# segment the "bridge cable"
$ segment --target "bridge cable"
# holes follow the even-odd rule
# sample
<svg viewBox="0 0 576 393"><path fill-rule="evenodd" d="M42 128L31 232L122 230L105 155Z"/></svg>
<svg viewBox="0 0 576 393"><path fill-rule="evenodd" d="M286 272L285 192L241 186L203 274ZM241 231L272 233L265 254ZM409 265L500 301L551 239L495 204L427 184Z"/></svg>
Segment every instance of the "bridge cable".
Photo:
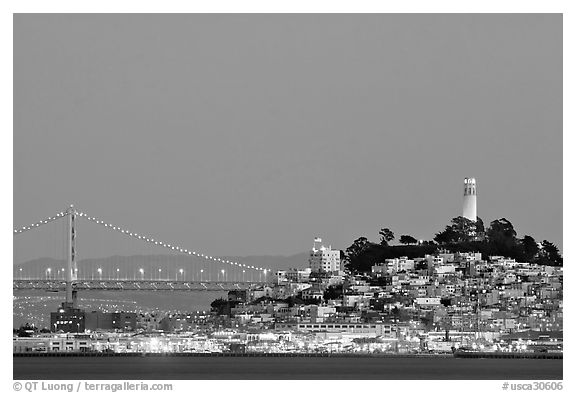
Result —
<svg viewBox="0 0 576 393"><path fill-rule="evenodd" d="M30 225L21 227L21 228L14 229L13 234L16 235L23 233L32 229L35 229L39 227L47 224L53 221L57 220L66 216L71 213L64 211L59 213L54 216L51 216Z"/></svg>
<svg viewBox="0 0 576 393"><path fill-rule="evenodd" d="M225 259L208 255L190 250L143 235L131 231L108 223L103 220L90 216L83 212L77 211L77 215L89 221L103 226L109 229L143 241L149 243L184 254L206 259L206 260L226 264L240 268L249 269L266 273L271 271L271 269L267 269L232 261Z"/></svg>

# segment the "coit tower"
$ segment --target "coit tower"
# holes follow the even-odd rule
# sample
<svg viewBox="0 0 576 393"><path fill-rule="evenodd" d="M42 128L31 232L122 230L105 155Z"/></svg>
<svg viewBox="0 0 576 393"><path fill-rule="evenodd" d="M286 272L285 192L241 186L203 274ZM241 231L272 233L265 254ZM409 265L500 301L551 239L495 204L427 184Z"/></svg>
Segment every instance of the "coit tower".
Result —
<svg viewBox="0 0 576 393"><path fill-rule="evenodd" d="M475 222L477 219L477 210L476 195L477 197L476 188L476 182L475 178L464 178L464 191L463 208L463 212L462 217L466 218Z"/></svg>

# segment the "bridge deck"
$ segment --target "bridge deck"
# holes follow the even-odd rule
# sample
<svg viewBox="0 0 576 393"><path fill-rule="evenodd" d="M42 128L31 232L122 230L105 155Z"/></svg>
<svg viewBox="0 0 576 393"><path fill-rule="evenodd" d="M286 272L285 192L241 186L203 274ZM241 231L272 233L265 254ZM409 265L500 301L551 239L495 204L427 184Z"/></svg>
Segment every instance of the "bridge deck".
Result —
<svg viewBox="0 0 576 393"><path fill-rule="evenodd" d="M217 282L204 281L202 282L194 281L148 280L79 280L74 283L74 287L79 290L145 290L190 291L202 291L206 290L217 291L226 291L238 289L248 289L256 287L263 284L258 282ZM59 291L65 291L66 282L63 280L13 280L13 290L37 289Z"/></svg>

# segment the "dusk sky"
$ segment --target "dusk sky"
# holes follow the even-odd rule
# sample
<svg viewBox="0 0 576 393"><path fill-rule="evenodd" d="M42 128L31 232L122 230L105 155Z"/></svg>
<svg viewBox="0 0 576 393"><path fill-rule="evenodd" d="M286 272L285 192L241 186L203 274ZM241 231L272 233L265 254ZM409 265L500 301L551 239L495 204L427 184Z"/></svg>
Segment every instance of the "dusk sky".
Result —
<svg viewBox="0 0 576 393"><path fill-rule="evenodd" d="M25 225L65 209L70 203L109 222L211 255L289 255L308 250L317 235L334 247L344 249L361 235L378 242L378 230L383 227L421 239L430 239L456 216L462 215L463 177L476 177L478 188L478 214L486 223L504 216L513 223L520 237L529 234L562 245L562 14L464 14L214 15L99 15L17 14L14 18L14 227ZM110 256L104 236L94 231L94 241L84 241L81 257ZM143 251L133 242L116 242L114 253L135 254ZM15 243L15 254L34 256L34 243Z"/></svg>

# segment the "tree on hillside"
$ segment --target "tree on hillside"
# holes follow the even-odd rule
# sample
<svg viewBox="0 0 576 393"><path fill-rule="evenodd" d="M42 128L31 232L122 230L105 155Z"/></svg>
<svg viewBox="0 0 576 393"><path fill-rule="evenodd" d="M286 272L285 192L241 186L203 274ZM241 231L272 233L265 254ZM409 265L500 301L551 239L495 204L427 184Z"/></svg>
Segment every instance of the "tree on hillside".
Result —
<svg viewBox="0 0 576 393"><path fill-rule="evenodd" d="M495 240L501 237L506 238L515 238L517 234L511 222L504 218L500 218L500 219L492 221L488 230L487 231L487 235L491 240Z"/></svg>
<svg viewBox="0 0 576 393"><path fill-rule="evenodd" d="M540 249L537 243L534 238L528 235L525 235L523 239L522 238L521 243L523 247L524 257L525 261L529 262L534 261L534 260L538 253Z"/></svg>
<svg viewBox="0 0 576 393"><path fill-rule="evenodd" d="M369 247L371 243L367 239L366 237L360 237L354 241L352 245L347 248L344 254L343 259L341 255L341 260L343 260L346 266L350 266L356 258Z"/></svg>
<svg viewBox="0 0 576 393"><path fill-rule="evenodd" d="M219 315L230 315L231 309L232 308L236 306L239 302L237 301L229 301L223 298L218 298L211 302L211 306L212 312L214 312Z"/></svg>
<svg viewBox="0 0 576 393"><path fill-rule="evenodd" d="M354 257L358 255L368 247L371 243L364 237L360 237L354 241L352 245L347 248L345 254L346 254L346 258L349 259L350 257Z"/></svg>
<svg viewBox="0 0 576 393"><path fill-rule="evenodd" d="M458 240L458 233L453 230L451 226L446 226L444 230L440 232L435 234L434 239L437 243L443 245L451 243L456 243Z"/></svg>
<svg viewBox="0 0 576 393"><path fill-rule="evenodd" d="M461 242L470 241L474 240L477 232L476 222L466 218L462 216L457 217L453 218L451 223L454 231L458 233L458 241Z"/></svg>
<svg viewBox="0 0 576 393"><path fill-rule="evenodd" d="M380 244L385 246L389 245L387 244L395 238L394 233L388 228L382 228L379 233L380 237L381 235L381 240Z"/></svg>
<svg viewBox="0 0 576 393"><path fill-rule="evenodd" d="M445 244L467 242L475 240L477 232L477 223L462 216L459 216L452 219L450 225L445 227L444 231L437 233L434 238L435 241L440 244ZM480 223L484 226L480 219Z"/></svg>
<svg viewBox="0 0 576 393"><path fill-rule="evenodd" d="M492 221L486 233L487 238L490 245L490 250L493 255L503 255L508 253L509 256L510 251L514 249L517 243L516 236L516 232L511 222L504 218Z"/></svg>
<svg viewBox="0 0 576 393"><path fill-rule="evenodd" d="M324 292L323 296L324 300L328 300L341 299L343 294L343 286L344 285L341 284L337 285L330 285Z"/></svg>
<svg viewBox="0 0 576 393"><path fill-rule="evenodd" d="M369 272L374 264L382 259L382 255L384 250L393 248L369 242L365 237L361 237L356 239L352 245L346 249L346 260L345 258L346 268L353 272Z"/></svg>
<svg viewBox="0 0 576 393"><path fill-rule="evenodd" d="M480 217L477 217L476 223L476 240L481 241L485 240L485 227L483 221Z"/></svg>
<svg viewBox="0 0 576 393"><path fill-rule="evenodd" d="M563 259L561 255L557 246L551 242L545 240L541 241L541 247L537 257L537 262L541 264L555 266L563 266Z"/></svg>
<svg viewBox="0 0 576 393"><path fill-rule="evenodd" d="M414 244L418 243L418 240L412 236L410 235L401 235L399 241L402 244Z"/></svg>

